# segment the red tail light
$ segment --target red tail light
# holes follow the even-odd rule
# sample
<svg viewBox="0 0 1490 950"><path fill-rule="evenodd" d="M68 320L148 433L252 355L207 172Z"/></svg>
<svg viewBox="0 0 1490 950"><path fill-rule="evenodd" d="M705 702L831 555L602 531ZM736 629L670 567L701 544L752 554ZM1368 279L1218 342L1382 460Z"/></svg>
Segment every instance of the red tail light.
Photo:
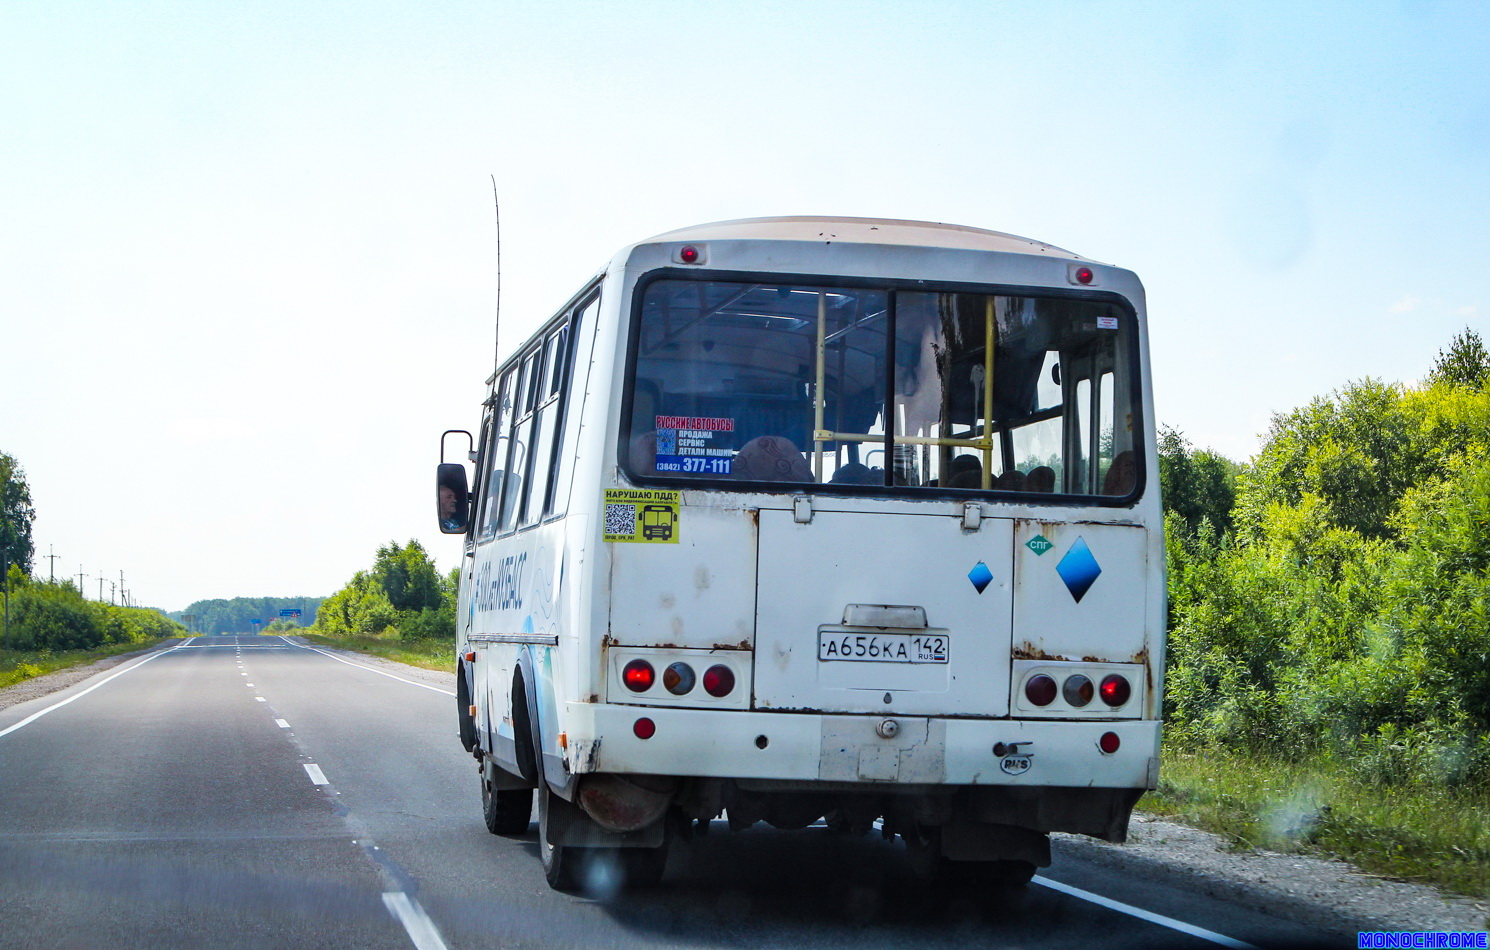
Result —
<svg viewBox="0 0 1490 950"><path fill-rule="evenodd" d="M635 721L633 727L634 734L639 738L644 740L652 737L656 731L656 726L654 721L649 718L643 717Z"/></svg>
<svg viewBox="0 0 1490 950"><path fill-rule="evenodd" d="M705 690L712 696L719 698L728 695L735 686L735 675L729 667L724 665L716 665L709 668L704 674L702 679Z"/></svg>
<svg viewBox="0 0 1490 950"><path fill-rule="evenodd" d="M1106 704L1112 707L1118 707L1124 705L1129 699L1131 695L1131 686L1125 677L1114 674L1106 677L1102 680L1099 690L1101 697Z"/></svg>
<svg viewBox="0 0 1490 950"><path fill-rule="evenodd" d="M1106 732L1099 739L1099 747L1104 754L1112 754L1119 750L1120 744L1119 736L1115 733L1111 732Z"/></svg>
<svg viewBox="0 0 1490 950"><path fill-rule="evenodd" d="M635 658L624 667L622 674L623 681L630 690L640 693L650 689L655 680L655 672L651 664L645 660Z"/></svg>
<svg viewBox="0 0 1490 950"><path fill-rule="evenodd" d="M1025 689L1025 694L1030 703L1043 707L1054 701L1057 693L1057 685L1053 678L1044 674L1038 674L1026 680Z"/></svg>

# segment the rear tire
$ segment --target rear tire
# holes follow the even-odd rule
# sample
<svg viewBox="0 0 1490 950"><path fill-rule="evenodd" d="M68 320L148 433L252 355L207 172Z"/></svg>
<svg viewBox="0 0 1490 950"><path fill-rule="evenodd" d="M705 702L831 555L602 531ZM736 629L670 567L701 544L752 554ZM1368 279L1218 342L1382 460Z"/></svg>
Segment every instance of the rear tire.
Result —
<svg viewBox="0 0 1490 950"><path fill-rule="evenodd" d="M539 815L538 844L540 856L546 879L551 888L561 891L572 891L578 887L578 870L583 858L582 849L550 844L548 832L553 811L569 804L559 800L544 782L538 790L538 809Z"/></svg>
<svg viewBox="0 0 1490 950"><path fill-rule="evenodd" d="M481 780L481 789L484 821L488 831L496 835L511 836L525 834L529 827L533 805L533 789L493 790L484 775Z"/></svg>

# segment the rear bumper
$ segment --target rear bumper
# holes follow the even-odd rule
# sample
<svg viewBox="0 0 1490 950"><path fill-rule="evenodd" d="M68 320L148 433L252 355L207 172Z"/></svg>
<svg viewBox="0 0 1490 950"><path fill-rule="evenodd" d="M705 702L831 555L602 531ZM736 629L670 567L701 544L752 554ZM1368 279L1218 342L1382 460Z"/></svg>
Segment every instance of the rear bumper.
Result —
<svg viewBox="0 0 1490 950"><path fill-rule="evenodd" d="M713 778L964 786L1154 788L1157 782L1160 724L1155 721L1090 722L944 718L684 709L568 702L562 714L565 765L571 773L612 772ZM650 739L637 738L633 724L645 716L657 726ZM1099 738L1110 731L1121 741L1115 753L1101 752ZM1016 743L1028 765L993 752ZM894 736L883 738L877 729L887 719L895 722Z"/></svg>

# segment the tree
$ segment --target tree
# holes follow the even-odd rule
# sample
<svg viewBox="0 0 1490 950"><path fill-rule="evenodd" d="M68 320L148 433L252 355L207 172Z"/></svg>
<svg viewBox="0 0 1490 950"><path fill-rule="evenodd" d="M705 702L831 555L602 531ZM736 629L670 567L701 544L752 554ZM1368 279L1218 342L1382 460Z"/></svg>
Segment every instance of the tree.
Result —
<svg viewBox="0 0 1490 950"><path fill-rule="evenodd" d="M411 539L406 546L400 547L395 541L379 548L373 574L383 588L391 605L398 610L418 610L441 606L442 579L434 564L418 541Z"/></svg>
<svg viewBox="0 0 1490 950"><path fill-rule="evenodd" d="M1478 333L1466 327L1464 332L1454 337L1447 351L1441 350L1427 381L1431 384L1441 383L1477 389L1482 388L1490 377L1490 358Z"/></svg>
<svg viewBox="0 0 1490 950"><path fill-rule="evenodd" d="M1223 535L1229 533L1232 527L1232 511L1235 501L1235 483L1239 466L1223 456L1207 450L1195 450L1181 432L1169 426L1161 426L1158 445L1161 493L1165 510L1177 514L1191 533L1198 531L1203 521L1208 521L1214 530Z"/></svg>
<svg viewBox="0 0 1490 950"><path fill-rule="evenodd" d="M25 475L15 458L0 451L0 550L10 563L19 565L23 573L30 574L34 552L31 529L35 518L35 512Z"/></svg>

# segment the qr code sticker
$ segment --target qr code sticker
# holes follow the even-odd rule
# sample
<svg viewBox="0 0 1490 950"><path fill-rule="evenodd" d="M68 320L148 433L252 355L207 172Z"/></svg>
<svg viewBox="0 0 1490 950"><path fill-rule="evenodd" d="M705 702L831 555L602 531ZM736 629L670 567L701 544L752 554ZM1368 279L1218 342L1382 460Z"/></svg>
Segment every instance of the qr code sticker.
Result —
<svg viewBox="0 0 1490 950"><path fill-rule="evenodd" d="M607 503L606 507L605 520L605 534L610 535L622 535L629 536L635 534L636 528L636 506L632 504L625 504Z"/></svg>

